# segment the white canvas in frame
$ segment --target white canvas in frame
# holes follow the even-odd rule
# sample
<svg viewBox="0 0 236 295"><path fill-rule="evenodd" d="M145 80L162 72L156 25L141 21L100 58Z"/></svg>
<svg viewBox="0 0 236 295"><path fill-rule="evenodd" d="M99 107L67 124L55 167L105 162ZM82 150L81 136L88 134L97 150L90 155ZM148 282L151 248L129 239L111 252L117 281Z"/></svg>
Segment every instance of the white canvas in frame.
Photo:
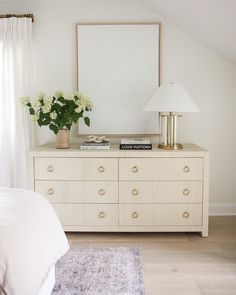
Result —
<svg viewBox="0 0 236 295"><path fill-rule="evenodd" d="M119 24L91 25L77 25L78 59L78 90L83 93L91 97L94 103L94 109L90 115L91 121L91 125L89 128L81 121L79 128L79 134L154 134L159 133L159 122L157 113L144 112L143 107L150 98L159 84L159 42L160 24Z"/></svg>

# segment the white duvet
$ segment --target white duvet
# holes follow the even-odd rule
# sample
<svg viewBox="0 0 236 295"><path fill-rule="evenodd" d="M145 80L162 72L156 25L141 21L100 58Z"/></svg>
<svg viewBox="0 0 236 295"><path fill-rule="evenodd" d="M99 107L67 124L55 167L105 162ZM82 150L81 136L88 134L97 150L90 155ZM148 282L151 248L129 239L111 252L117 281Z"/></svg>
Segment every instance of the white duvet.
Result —
<svg viewBox="0 0 236 295"><path fill-rule="evenodd" d="M58 259L68 251L69 247L67 240L59 221L50 204L45 198L38 194L30 191L17 189L0 189L0 294L15 295L37 295L41 287L46 279L48 274Z"/></svg>

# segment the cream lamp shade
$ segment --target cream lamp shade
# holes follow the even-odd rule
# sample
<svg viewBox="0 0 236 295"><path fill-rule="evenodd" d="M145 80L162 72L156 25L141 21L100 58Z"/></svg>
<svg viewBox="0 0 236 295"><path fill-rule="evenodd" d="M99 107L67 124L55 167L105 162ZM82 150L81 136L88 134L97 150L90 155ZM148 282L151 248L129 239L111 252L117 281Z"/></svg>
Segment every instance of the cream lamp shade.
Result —
<svg viewBox="0 0 236 295"><path fill-rule="evenodd" d="M177 113L182 112L198 112L199 110L192 99L184 88L184 87L179 84L174 83L171 83L167 84L163 84L159 87L157 89L153 96L151 98L145 106L143 111L148 111L169 112L173 112Z"/></svg>
<svg viewBox="0 0 236 295"><path fill-rule="evenodd" d="M198 112L199 110L195 103L181 84L169 83L171 84L164 84L158 87L156 91L145 106L143 111L156 112L160 112L160 121L161 131L160 142L158 147L162 149L173 150L182 149L183 145L179 141L179 132L180 128L178 128L179 123L178 118L182 116L178 113L187 112Z"/></svg>

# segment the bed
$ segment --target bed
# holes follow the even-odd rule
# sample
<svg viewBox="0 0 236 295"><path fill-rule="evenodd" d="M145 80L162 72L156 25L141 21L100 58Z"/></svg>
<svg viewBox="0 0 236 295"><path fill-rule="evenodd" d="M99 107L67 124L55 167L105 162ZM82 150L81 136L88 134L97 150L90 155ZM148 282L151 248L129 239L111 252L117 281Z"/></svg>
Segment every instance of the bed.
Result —
<svg viewBox="0 0 236 295"><path fill-rule="evenodd" d="M19 189L10 189L0 188L0 294L9 295L47 295L51 294L55 281L55 262L59 259L68 251L69 245L60 223L53 209L47 200L39 194L30 191Z"/></svg>

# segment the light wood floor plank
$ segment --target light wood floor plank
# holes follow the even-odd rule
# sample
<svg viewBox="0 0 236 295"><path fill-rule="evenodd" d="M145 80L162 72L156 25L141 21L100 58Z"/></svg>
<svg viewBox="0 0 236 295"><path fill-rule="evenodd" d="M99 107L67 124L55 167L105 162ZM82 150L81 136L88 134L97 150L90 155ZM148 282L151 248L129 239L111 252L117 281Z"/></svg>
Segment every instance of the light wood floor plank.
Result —
<svg viewBox="0 0 236 295"><path fill-rule="evenodd" d="M211 295L236 295L236 216L232 217L210 217L210 234L208 238L202 238L198 233L94 233L68 233L67 236L72 246L136 246L140 248L144 274L144 282L146 295Z"/></svg>
<svg viewBox="0 0 236 295"><path fill-rule="evenodd" d="M235 278L233 279L223 279L219 280L213 279L199 279L197 280L197 284L201 292L201 294L206 295L235 295L236 293L236 282Z"/></svg>

